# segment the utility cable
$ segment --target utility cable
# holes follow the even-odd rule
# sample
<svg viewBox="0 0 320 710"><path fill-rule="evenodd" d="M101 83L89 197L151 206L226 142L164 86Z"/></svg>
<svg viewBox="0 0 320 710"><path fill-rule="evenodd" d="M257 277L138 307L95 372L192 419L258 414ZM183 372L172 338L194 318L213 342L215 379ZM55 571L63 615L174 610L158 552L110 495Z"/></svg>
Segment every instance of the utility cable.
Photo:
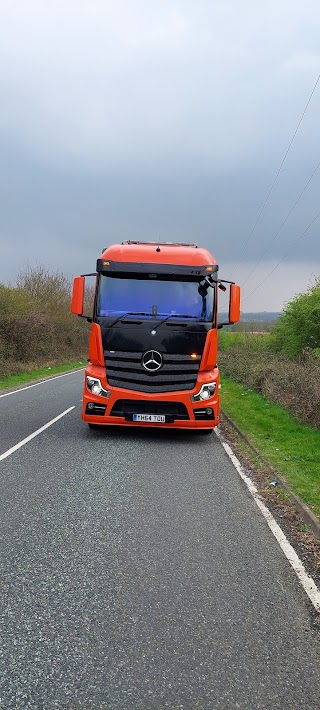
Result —
<svg viewBox="0 0 320 710"><path fill-rule="evenodd" d="M269 250L270 246L272 245L283 228L296 207L300 201L304 193L318 170L320 166L320 161L314 171L301 192L287 216L274 236L269 243L266 249L259 260L255 265L249 274L245 279L241 285L241 287L246 283L259 265Z"/></svg>
<svg viewBox="0 0 320 710"><path fill-rule="evenodd" d="M313 220L309 224L303 232L295 241L292 246L289 250L285 255L276 265L269 273L251 293L244 299L242 299L242 304L261 287L274 272L293 250L297 243L300 241L310 228L320 216L320 211Z"/></svg>
<svg viewBox="0 0 320 710"><path fill-rule="evenodd" d="M273 181L264 202L263 203L257 218L252 228L247 240L244 245L235 266L237 266L243 253L244 252L254 233L275 186L276 183L281 172L290 150L306 113L312 98L317 86L320 79L320 74L319 74L299 121L289 144Z"/></svg>

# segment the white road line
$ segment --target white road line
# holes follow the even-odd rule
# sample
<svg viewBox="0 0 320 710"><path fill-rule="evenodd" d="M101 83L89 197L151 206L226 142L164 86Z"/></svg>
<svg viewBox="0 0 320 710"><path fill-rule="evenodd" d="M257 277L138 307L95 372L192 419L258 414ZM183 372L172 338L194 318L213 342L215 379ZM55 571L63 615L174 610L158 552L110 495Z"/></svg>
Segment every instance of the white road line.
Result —
<svg viewBox="0 0 320 710"><path fill-rule="evenodd" d="M0 461L5 459L24 445L30 441L48 428L75 408L75 406L72 406L53 419L43 426L21 441L17 444L2 454L0 456Z"/></svg>
<svg viewBox="0 0 320 710"><path fill-rule="evenodd" d="M280 527L269 510L263 502L254 483L245 473L238 459L228 444L223 441L219 431L215 428L215 432L227 454L231 460L237 471L249 490L262 514L265 518L272 532L285 555L295 572L300 582L316 610L320 613L320 591L312 578L307 574L306 569Z"/></svg>
<svg viewBox="0 0 320 710"><path fill-rule="evenodd" d="M51 377L46 378L40 382L35 383L31 385L8 392L0 395L0 398L9 396L25 390L30 388L38 386L50 381L73 374L73 373L82 371L86 368L80 368L63 374Z"/></svg>

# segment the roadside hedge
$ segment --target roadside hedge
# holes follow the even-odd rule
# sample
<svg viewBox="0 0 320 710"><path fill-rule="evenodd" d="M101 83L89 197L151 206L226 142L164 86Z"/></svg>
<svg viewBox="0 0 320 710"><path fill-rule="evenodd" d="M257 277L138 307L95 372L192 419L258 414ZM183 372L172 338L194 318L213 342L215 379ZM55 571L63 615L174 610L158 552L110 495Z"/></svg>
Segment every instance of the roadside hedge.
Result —
<svg viewBox="0 0 320 710"><path fill-rule="evenodd" d="M86 356L88 341L88 326L83 320L70 313L71 283L62 273L50 273L42 266L35 268L28 268L18 276L16 283L12 287L0 283L0 376L6 376L44 365L51 365L71 359L80 359Z"/></svg>

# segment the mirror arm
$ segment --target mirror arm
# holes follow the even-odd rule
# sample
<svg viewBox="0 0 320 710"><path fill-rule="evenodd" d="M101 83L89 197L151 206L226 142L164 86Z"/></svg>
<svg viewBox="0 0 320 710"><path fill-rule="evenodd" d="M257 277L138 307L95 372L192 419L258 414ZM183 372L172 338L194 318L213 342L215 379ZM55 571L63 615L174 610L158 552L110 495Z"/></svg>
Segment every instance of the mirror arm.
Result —
<svg viewBox="0 0 320 710"><path fill-rule="evenodd" d="M83 318L87 320L87 322L92 323L93 320L92 317L87 316L83 314L78 314L78 317Z"/></svg>

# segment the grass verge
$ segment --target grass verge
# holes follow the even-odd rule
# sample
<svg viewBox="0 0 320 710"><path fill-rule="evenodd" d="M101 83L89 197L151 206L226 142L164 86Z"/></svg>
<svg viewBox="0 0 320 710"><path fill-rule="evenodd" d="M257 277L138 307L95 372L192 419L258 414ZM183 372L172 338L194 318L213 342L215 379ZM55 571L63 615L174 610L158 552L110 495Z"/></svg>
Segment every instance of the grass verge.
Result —
<svg viewBox="0 0 320 710"><path fill-rule="evenodd" d="M289 485L293 493L297 494L320 518L320 430L297 423L289 413L279 405L268 402L264 397L222 375L221 405L224 412L233 420L252 443L265 457L270 463L272 467L282 475Z"/></svg>
<svg viewBox="0 0 320 710"><path fill-rule="evenodd" d="M31 382L40 379L52 376L83 367L87 364L86 360L79 360L57 365L35 369L2 378L0 378L0 390L11 388Z"/></svg>

